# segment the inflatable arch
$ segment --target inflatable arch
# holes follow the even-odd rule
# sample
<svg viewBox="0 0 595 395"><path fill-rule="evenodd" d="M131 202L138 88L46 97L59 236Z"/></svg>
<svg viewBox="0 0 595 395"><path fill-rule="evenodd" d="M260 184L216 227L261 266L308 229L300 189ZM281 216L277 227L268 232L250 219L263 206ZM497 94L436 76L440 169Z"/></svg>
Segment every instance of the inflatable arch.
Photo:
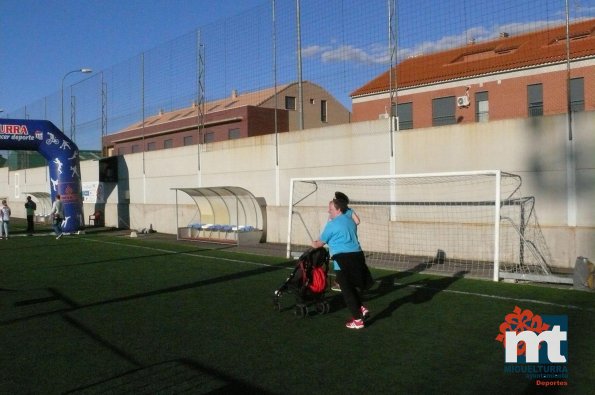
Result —
<svg viewBox="0 0 595 395"><path fill-rule="evenodd" d="M59 194L64 204L65 218L63 225L64 232L73 232L79 230L84 225L82 205L79 150L75 143L67 137L50 121L40 120L8 119L0 119L0 149L7 150L24 150L37 151L48 161L51 202L55 200L56 195Z"/></svg>

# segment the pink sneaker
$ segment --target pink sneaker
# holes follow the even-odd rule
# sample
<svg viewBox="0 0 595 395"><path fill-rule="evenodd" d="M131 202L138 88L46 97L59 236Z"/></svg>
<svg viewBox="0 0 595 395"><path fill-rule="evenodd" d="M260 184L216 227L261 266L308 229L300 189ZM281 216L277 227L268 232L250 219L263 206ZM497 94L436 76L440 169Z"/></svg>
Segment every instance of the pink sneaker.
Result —
<svg viewBox="0 0 595 395"><path fill-rule="evenodd" d="M345 326L349 329L361 329L365 327L363 320L359 319L352 319L352 320L347 322Z"/></svg>

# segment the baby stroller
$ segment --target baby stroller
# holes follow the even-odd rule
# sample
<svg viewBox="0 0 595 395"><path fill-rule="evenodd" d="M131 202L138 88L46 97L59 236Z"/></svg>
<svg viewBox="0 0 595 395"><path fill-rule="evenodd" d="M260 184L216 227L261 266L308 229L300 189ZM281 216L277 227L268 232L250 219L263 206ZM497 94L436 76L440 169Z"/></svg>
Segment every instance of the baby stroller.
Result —
<svg viewBox="0 0 595 395"><path fill-rule="evenodd" d="M281 299L284 293L294 293L296 300L294 311L295 315L302 318L309 314L308 306L315 305L316 312L320 314L325 314L329 312L330 306L324 297L328 286L329 252L323 247L318 248L309 249L300 256L294 269L284 282L274 293L273 305L279 311L281 311Z"/></svg>

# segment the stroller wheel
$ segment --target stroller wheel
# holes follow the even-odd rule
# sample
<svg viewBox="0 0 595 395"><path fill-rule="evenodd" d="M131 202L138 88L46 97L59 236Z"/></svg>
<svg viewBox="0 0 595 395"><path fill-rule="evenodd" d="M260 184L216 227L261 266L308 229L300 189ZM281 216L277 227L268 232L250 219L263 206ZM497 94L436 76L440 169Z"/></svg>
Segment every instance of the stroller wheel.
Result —
<svg viewBox="0 0 595 395"><path fill-rule="evenodd" d="M302 304L298 304L295 306L294 313L295 315L300 318L304 318L307 315L308 311L307 306Z"/></svg>
<svg viewBox="0 0 595 395"><path fill-rule="evenodd" d="M316 307L317 313L322 314L327 314L330 310L330 306L328 302L327 301L323 301L316 304Z"/></svg>

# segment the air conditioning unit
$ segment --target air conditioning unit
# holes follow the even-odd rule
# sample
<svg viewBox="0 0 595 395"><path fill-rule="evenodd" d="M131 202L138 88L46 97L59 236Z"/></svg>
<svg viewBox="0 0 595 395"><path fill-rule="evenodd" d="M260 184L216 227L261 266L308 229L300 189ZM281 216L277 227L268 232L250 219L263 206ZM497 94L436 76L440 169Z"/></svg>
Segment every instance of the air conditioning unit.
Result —
<svg viewBox="0 0 595 395"><path fill-rule="evenodd" d="M470 103L469 98L468 96L459 96L461 97L457 97L457 106L460 107L468 107Z"/></svg>

